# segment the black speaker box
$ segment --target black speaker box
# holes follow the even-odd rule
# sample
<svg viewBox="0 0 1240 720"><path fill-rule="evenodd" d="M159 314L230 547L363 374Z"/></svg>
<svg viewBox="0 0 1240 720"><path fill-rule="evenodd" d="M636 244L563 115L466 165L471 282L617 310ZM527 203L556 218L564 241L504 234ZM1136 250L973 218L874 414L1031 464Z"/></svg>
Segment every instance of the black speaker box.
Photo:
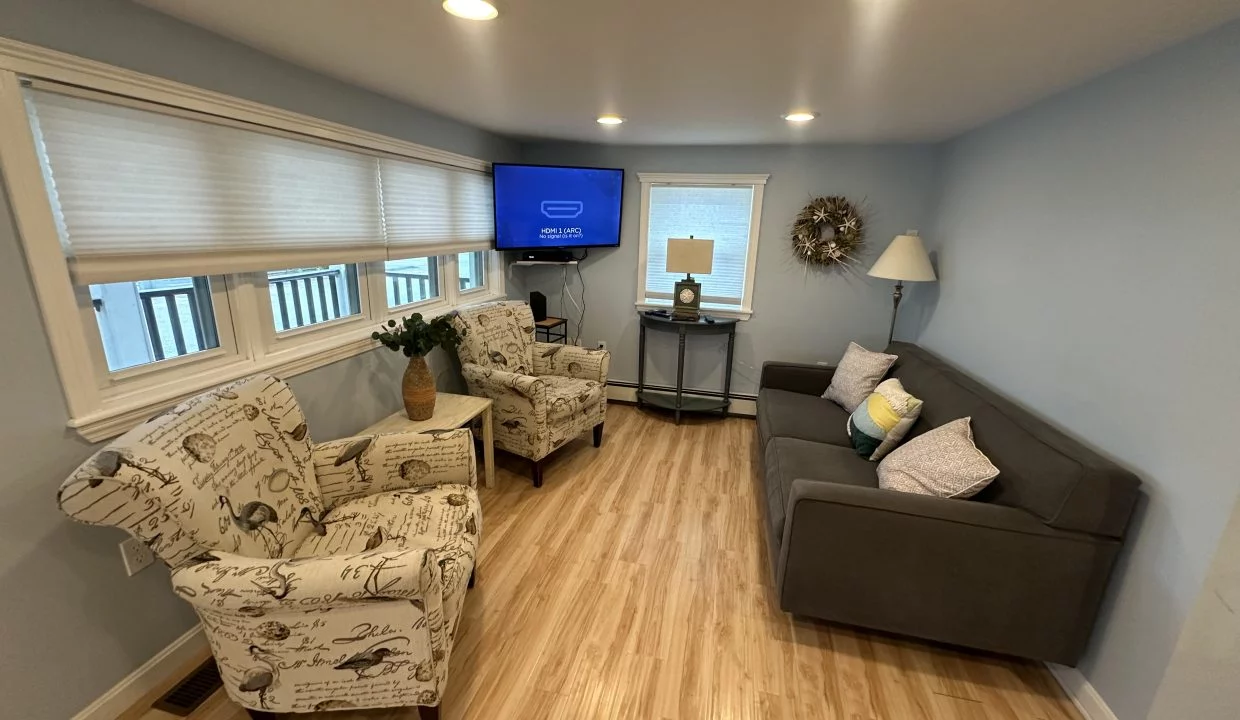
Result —
<svg viewBox="0 0 1240 720"><path fill-rule="evenodd" d="M531 307L535 321L541 321L547 319L547 299L545 295L536 291L530 293L529 303Z"/></svg>

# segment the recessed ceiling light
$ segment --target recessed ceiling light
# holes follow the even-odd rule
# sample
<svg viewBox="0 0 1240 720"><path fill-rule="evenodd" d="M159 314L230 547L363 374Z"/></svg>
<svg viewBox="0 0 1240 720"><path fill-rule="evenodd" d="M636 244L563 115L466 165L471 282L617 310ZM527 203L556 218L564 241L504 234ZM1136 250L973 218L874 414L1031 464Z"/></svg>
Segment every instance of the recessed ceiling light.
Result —
<svg viewBox="0 0 1240 720"><path fill-rule="evenodd" d="M447 12L458 17L471 20L490 20L497 17L498 11L494 3L487 0L444 0L443 7Z"/></svg>
<svg viewBox="0 0 1240 720"><path fill-rule="evenodd" d="M625 122L626 119L617 115L609 114L607 115L602 115L597 118L597 123L604 125L619 125Z"/></svg>
<svg viewBox="0 0 1240 720"><path fill-rule="evenodd" d="M803 123L811 121L818 117L820 115L815 112L792 112L782 116L786 121L794 123Z"/></svg>

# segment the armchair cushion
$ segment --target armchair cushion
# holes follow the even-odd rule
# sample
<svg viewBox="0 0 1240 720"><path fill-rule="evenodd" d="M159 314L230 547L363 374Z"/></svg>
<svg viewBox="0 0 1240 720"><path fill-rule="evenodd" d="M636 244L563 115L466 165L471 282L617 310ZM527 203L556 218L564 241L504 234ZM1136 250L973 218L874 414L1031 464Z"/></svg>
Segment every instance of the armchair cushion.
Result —
<svg viewBox="0 0 1240 720"><path fill-rule="evenodd" d="M548 419L554 421L579 413L603 400L604 394L602 384L596 381L549 375L542 378L547 387Z"/></svg>
<svg viewBox="0 0 1240 720"><path fill-rule="evenodd" d="M379 493L345 502L329 512L315 526L315 533L308 537L294 553L294 558L307 558L422 548L431 549L441 571L443 586L443 606L449 634L453 633L463 602L468 580L474 568L482 516L478 495L473 489L458 484Z"/></svg>

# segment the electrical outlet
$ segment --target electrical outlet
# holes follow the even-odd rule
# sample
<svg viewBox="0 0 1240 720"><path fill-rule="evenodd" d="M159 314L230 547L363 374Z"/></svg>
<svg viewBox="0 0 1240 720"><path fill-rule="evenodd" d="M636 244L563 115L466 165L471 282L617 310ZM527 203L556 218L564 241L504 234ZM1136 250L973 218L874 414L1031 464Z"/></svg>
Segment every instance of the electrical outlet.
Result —
<svg viewBox="0 0 1240 720"><path fill-rule="evenodd" d="M139 539L131 537L119 544L127 575L132 576L154 563L154 555L151 549Z"/></svg>
<svg viewBox="0 0 1240 720"><path fill-rule="evenodd" d="M599 340L597 343L596 349L607 351L607 342L603 340Z"/></svg>

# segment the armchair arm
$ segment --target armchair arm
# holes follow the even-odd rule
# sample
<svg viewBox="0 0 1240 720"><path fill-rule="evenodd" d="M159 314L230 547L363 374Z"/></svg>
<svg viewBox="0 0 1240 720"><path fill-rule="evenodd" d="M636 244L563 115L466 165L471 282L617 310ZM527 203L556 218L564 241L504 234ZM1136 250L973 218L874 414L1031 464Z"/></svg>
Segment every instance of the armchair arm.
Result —
<svg viewBox="0 0 1240 720"><path fill-rule="evenodd" d="M471 394L491 398L496 445L534 460L542 458L549 452L550 441L547 429L548 405L546 383L538 377L487 368L471 363L462 363L462 372Z"/></svg>
<svg viewBox="0 0 1240 720"><path fill-rule="evenodd" d="M462 363L462 374L472 394L491 398L498 404L502 400L518 398L535 408L546 407L546 384L535 376L488 368L472 363Z"/></svg>
<svg viewBox="0 0 1240 720"><path fill-rule="evenodd" d="M176 593L197 608L237 615L255 615L268 612L309 610L350 605L384 599L419 601L429 610L442 605L442 577L435 551L429 548L407 548L393 551L376 551L299 559L279 558L251 558L221 551L210 551L172 571L172 584Z"/></svg>
<svg viewBox="0 0 1240 720"><path fill-rule="evenodd" d="M760 387L784 390L804 394L822 396L830 384L836 369L835 367L806 364L768 361L762 364Z"/></svg>
<svg viewBox="0 0 1240 720"><path fill-rule="evenodd" d="M535 342L533 348L534 374L539 376L550 375L574 378L606 383L609 371L610 353L605 350L589 349L577 346L539 342Z"/></svg>
<svg viewBox="0 0 1240 720"><path fill-rule="evenodd" d="M477 470L471 433L466 429L429 433L393 433L351 437L318 444L312 448L312 460L325 507L331 508L343 501L387 491L445 484L458 484L476 487Z"/></svg>

